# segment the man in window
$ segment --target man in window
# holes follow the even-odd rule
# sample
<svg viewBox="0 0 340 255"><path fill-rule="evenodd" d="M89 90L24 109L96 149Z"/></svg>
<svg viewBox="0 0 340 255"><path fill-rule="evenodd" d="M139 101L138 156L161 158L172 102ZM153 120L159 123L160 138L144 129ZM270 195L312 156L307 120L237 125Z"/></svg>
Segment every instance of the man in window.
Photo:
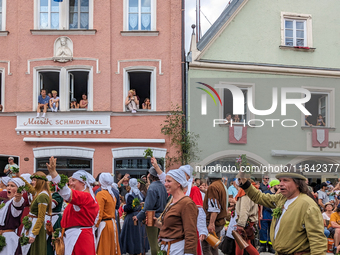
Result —
<svg viewBox="0 0 340 255"><path fill-rule="evenodd" d="M5 167L4 169L4 173L9 177L12 177L12 171L10 171L14 168L19 168L17 164L15 162L14 164L14 159L13 157L9 157L8 159L8 163Z"/></svg>
<svg viewBox="0 0 340 255"><path fill-rule="evenodd" d="M41 109L43 109L43 113L41 117L43 118L45 118L45 115L47 111L50 98L50 97L46 95L46 91L45 89L41 89L40 96L39 94L38 101L37 114L37 118L39 118L40 116Z"/></svg>

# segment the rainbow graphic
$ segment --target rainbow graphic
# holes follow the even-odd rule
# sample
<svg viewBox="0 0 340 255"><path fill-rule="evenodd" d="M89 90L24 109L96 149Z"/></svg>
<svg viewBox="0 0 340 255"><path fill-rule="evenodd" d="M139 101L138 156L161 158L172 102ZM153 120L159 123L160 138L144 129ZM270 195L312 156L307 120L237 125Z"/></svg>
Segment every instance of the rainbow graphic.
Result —
<svg viewBox="0 0 340 255"><path fill-rule="evenodd" d="M216 95L219 100L219 101L222 107L222 102L220 97L216 90L211 86L207 84L201 82L197 82L197 83L207 87L208 88ZM205 91L213 100L215 104L216 106L217 104L217 103L212 93L208 90L200 87L195 87L198 89Z"/></svg>

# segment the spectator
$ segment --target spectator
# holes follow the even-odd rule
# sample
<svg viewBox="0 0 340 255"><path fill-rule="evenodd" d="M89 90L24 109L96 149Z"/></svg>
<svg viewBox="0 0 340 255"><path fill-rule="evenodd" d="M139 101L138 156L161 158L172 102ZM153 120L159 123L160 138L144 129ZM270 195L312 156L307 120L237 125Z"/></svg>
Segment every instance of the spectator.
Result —
<svg viewBox="0 0 340 255"><path fill-rule="evenodd" d="M52 112L55 111L53 112L57 112L59 105L60 98L58 97L57 96L57 91L53 90L52 93L53 97L51 99L50 97L49 104L50 107Z"/></svg>
<svg viewBox="0 0 340 255"><path fill-rule="evenodd" d="M320 126L325 126L325 123L321 114L319 114L317 120L317 124L315 125Z"/></svg>
<svg viewBox="0 0 340 255"><path fill-rule="evenodd" d="M236 122L240 122L240 118L239 115L234 115L233 121Z"/></svg>
<svg viewBox="0 0 340 255"><path fill-rule="evenodd" d="M324 224L324 233L327 238L328 238L330 234L330 230L327 228L330 222L330 218L333 212L334 208L334 204L329 202L325 204L325 212L322 213ZM333 235L334 233L334 229L332 229Z"/></svg>
<svg viewBox="0 0 340 255"><path fill-rule="evenodd" d="M83 108L87 109L88 107L88 102L87 95L84 93L82 96L82 100L80 100L79 107L79 108Z"/></svg>
<svg viewBox="0 0 340 255"><path fill-rule="evenodd" d="M41 110L43 107L43 113L41 117L43 118L45 118L45 115L47 111L50 98L50 97L46 95L46 91L45 89L41 89L40 96L39 94L38 100L37 115L37 119L38 117L39 119Z"/></svg>
<svg viewBox="0 0 340 255"><path fill-rule="evenodd" d="M138 179L138 184L137 186L138 188L141 192L144 197L146 197L147 193L146 183L142 180Z"/></svg>
<svg viewBox="0 0 340 255"><path fill-rule="evenodd" d="M235 187L236 183L235 184L236 179L236 177L234 180L230 182L230 187L228 188L228 192L229 198L235 198L238 192L238 189Z"/></svg>
<svg viewBox="0 0 340 255"><path fill-rule="evenodd" d="M260 246L258 250L259 253L267 251L267 247L269 253L274 253L275 255L275 251L272 247L272 244L270 239L270 235L269 235L272 218L272 213L273 213L272 209L267 207L263 206L262 210L262 214L260 217L261 221L260 238ZM280 181L276 180L272 180L269 185L270 185L270 189L264 192L266 194L276 194L279 188Z"/></svg>
<svg viewBox="0 0 340 255"><path fill-rule="evenodd" d="M263 180L261 184L260 185L259 189L263 192L267 191L268 189L269 176L268 175L264 175L263 178Z"/></svg>
<svg viewBox="0 0 340 255"><path fill-rule="evenodd" d="M142 109L151 109L150 99L149 98L145 98L144 103L142 105Z"/></svg>
<svg viewBox="0 0 340 255"><path fill-rule="evenodd" d="M305 115L305 126L308 126L312 127L313 125L309 123L307 119L310 115Z"/></svg>
<svg viewBox="0 0 340 255"><path fill-rule="evenodd" d="M335 192L333 191L334 187L330 184L328 184L327 188L327 192L329 199L330 202L334 203L335 201Z"/></svg>
<svg viewBox="0 0 340 255"><path fill-rule="evenodd" d="M139 105L139 101L135 95L134 97L134 92L133 90L129 90L128 95L126 99L125 104L128 110L132 112L132 113L136 113L137 111L137 105Z"/></svg>
<svg viewBox="0 0 340 255"><path fill-rule="evenodd" d="M323 210L325 208L325 204L329 202L329 198L326 191L327 187L327 182L326 184L325 182L321 184L321 188L318 192L318 203Z"/></svg>
<svg viewBox="0 0 340 255"><path fill-rule="evenodd" d="M142 181L146 184L147 183L147 179L146 175L142 175L141 178Z"/></svg>
<svg viewBox="0 0 340 255"><path fill-rule="evenodd" d="M51 99L52 98L52 94L50 93L48 93L48 95Z"/></svg>
<svg viewBox="0 0 340 255"><path fill-rule="evenodd" d="M335 255L336 254L339 253L340 249L339 243L340 241L340 205L338 205L337 208L334 213L331 214L330 218L330 222L328 226L328 230L329 228L330 232L334 232L334 251L336 251Z"/></svg>
<svg viewBox="0 0 340 255"><path fill-rule="evenodd" d="M133 97L134 96L137 98L138 102L140 101L140 97L137 95L136 94L136 90L134 89L132 89L133 93ZM139 103L137 105L137 109L141 108L139 107Z"/></svg>
<svg viewBox="0 0 340 255"><path fill-rule="evenodd" d="M229 113L227 113L226 116L227 123L226 124L228 125L232 122L230 121L234 121L232 119L232 115Z"/></svg>
<svg viewBox="0 0 340 255"><path fill-rule="evenodd" d="M207 185L207 181L205 179L201 179L200 182L200 186L199 186L202 197L202 201L204 201L206 191L208 187ZM203 189L204 191L204 192L202 191Z"/></svg>
<svg viewBox="0 0 340 255"><path fill-rule="evenodd" d="M4 173L9 177L12 177L12 171L10 171L14 168L19 168L19 167L15 162L14 164L14 159L13 157L9 157L8 159L8 163L5 167L4 169Z"/></svg>
<svg viewBox="0 0 340 255"><path fill-rule="evenodd" d="M127 188L129 184L130 175L129 174L125 174L123 178L118 182L118 187L120 195L122 195L125 199L125 196L128 192Z"/></svg>
<svg viewBox="0 0 340 255"><path fill-rule="evenodd" d="M79 104L77 103L77 99L76 98L72 98L71 100L70 107L72 109L78 109L79 108Z"/></svg>
<svg viewBox="0 0 340 255"><path fill-rule="evenodd" d="M195 186L199 187L201 183L200 182L200 178L195 178L194 183Z"/></svg>

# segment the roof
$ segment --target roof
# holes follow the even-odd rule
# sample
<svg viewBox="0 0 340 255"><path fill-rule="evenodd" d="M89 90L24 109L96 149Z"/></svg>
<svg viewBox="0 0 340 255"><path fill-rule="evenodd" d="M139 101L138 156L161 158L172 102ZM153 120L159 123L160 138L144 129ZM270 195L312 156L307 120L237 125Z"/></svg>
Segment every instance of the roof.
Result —
<svg viewBox="0 0 340 255"><path fill-rule="evenodd" d="M230 18L239 7L245 0L232 0L228 7L223 11L219 17L208 30L203 36L197 44L197 49L201 52L223 26Z"/></svg>

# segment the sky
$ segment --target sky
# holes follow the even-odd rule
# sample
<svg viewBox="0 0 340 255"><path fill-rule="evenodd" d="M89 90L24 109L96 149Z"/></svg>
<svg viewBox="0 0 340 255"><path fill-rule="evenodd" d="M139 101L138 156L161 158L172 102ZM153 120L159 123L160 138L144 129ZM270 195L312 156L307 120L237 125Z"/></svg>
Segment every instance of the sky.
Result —
<svg viewBox="0 0 340 255"><path fill-rule="evenodd" d="M229 0L201 0L201 24L202 36L209 29L211 25L209 24L208 19L212 25L222 12L229 2ZM196 23L196 0L186 0L185 7L186 16L185 19L185 44L186 52L188 52L190 45L192 30L191 25ZM203 16L206 15L207 19Z"/></svg>

